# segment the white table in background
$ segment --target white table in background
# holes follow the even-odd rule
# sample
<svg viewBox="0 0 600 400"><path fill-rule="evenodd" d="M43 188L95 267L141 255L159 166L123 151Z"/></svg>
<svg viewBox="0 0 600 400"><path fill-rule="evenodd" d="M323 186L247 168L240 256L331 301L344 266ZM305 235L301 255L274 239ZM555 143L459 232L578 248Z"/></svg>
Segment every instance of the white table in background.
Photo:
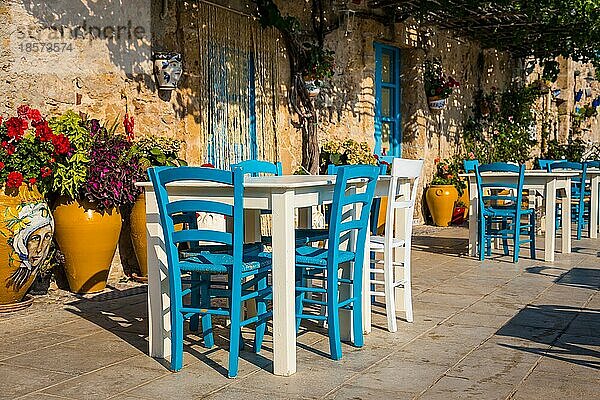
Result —
<svg viewBox="0 0 600 400"><path fill-rule="evenodd" d="M245 179L244 208L248 210L272 210L273 261L272 270L273 298L273 337L274 371L276 375L288 376L296 373L295 285L295 209L306 208L323 204L332 200L336 176L323 175L319 176L288 175L276 177L249 177ZM155 195L151 183L142 183L146 193L146 212L148 247L149 352L152 357L165 359L170 357L170 323L168 270L162 232ZM170 197L180 199L218 199L222 201L231 201L232 189L205 183L181 182L168 186ZM388 192L389 180L382 176L377 184L376 197L386 196ZM350 318L341 318L343 338L349 339L351 333ZM366 332L370 331L370 317L368 326L363 327Z"/></svg>
<svg viewBox="0 0 600 400"><path fill-rule="evenodd" d="M545 200L545 234L544 261L553 262L555 249L556 229L555 217L556 213L557 190L565 190L565 196L562 200L569 205L571 201L571 178L579 175L576 171L563 171L549 172L538 170L525 170L524 189L534 190L542 194ZM470 198L469 215L469 254L477 257L478 226L477 222L478 208L478 194L475 173L461 174L469 179L469 194ZM561 253L571 253L571 216L570 207L563 207L562 223L563 231L570 234L562 234ZM508 173L481 173L488 180L492 179L499 182L505 181Z"/></svg>
<svg viewBox="0 0 600 400"><path fill-rule="evenodd" d="M590 188L591 192L590 197L590 238L598 238L599 219L600 197L600 192L599 188L600 184L600 169L594 168L589 168L586 173L590 180Z"/></svg>

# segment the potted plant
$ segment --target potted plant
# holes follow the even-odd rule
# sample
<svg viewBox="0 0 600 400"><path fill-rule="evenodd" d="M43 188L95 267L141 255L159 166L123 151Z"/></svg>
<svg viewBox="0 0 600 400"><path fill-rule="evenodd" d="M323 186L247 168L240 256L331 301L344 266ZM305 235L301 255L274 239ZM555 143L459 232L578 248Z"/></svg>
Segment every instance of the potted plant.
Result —
<svg viewBox="0 0 600 400"><path fill-rule="evenodd" d="M452 159L448 159L440 160L438 157L435 161L436 172L426 193L426 202L433 219L435 226L448 226L452 219L454 207L457 200L461 197L466 186L465 181L458 176L461 166L461 162L459 157Z"/></svg>
<svg viewBox="0 0 600 400"><path fill-rule="evenodd" d="M132 144L125 135L114 134L114 128L109 130L96 119L86 121L72 111L68 112L50 122L55 130L61 132L70 139L73 146L68 156L58 162L60 169L57 168L53 189L58 197L53 208L56 221L56 236L59 246L65 257L65 270L71 291L78 293L92 293L105 289L112 259L116 249L121 228L121 216L120 207L132 204L139 192L134 183L142 178L143 174L140 164L131 151Z"/></svg>
<svg viewBox="0 0 600 400"><path fill-rule="evenodd" d="M310 43L304 43L304 50L306 58L304 60L304 65L302 69L302 73L307 91L310 97L314 97L318 96L324 79L328 79L332 77L335 64L334 59L334 52L330 50L326 50L316 44Z"/></svg>
<svg viewBox="0 0 600 400"><path fill-rule="evenodd" d="M332 140L323 144L320 154L320 174L327 174L327 169L329 164L338 165L367 164L372 165L378 165L378 159L373 153L367 142L363 142L359 143L352 139L347 139L343 141Z"/></svg>
<svg viewBox="0 0 600 400"><path fill-rule="evenodd" d="M452 77L444 74L440 59L436 58L432 60L426 60L424 66L424 85L429 107L432 110L440 110L446 107L446 100L452 93L454 89L460 86L458 81L457 81Z"/></svg>
<svg viewBox="0 0 600 400"><path fill-rule="evenodd" d="M60 134L55 134L39 111L23 104L17 110L17 115L4 120L0 116L0 305L20 303L36 276L49 260L54 230L54 220L44 196L50 187L56 157L63 154L69 147L69 140Z"/></svg>
<svg viewBox="0 0 600 400"><path fill-rule="evenodd" d="M154 166L182 166L187 165L187 162L179 157L182 142L176 139L154 136L148 136L136 140L132 149L144 170ZM146 219L145 196L143 190L138 196L131 210L130 217L130 233L133 246L140 270L140 278L147 277L147 250ZM148 176L144 173L142 180L148 180ZM133 126L131 126L131 136L132 134Z"/></svg>

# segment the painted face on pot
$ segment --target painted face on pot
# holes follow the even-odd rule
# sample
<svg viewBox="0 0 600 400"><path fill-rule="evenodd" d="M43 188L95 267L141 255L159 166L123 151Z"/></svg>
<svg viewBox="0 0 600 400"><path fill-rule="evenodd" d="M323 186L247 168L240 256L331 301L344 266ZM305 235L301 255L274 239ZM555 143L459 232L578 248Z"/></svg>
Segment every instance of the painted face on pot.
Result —
<svg viewBox="0 0 600 400"><path fill-rule="evenodd" d="M29 237L26 245L28 252L28 259L31 265L34 269L40 266L46 259L48 255L52 241L53 233L52 226L48 224L34 231Z"/></svg>

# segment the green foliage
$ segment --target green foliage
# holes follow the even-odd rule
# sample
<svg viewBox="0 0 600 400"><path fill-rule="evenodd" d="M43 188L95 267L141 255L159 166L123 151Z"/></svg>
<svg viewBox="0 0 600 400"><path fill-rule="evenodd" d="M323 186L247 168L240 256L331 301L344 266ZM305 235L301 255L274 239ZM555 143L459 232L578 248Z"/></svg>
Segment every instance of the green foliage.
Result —
<svg viewBox="0 0 600 400"><path fill-rule="evenodd" d="M181 141L179 140L165 137L151 136L139 138L134 144L132 151L139 159L140 163L144 169L154 166L182 166L187 165L187 162L179 157L179 153L181 150Z"/></svg>
<svg viewBox="0 0 600 400"><path fill-rule="evenodd" d="M302 73L305 80L321 80L325 78L331 78L333 75L333 71L335 66L334 57L334 52L330 50L327 50L313 43L304 43L303 45L306 50L307 57L304 60L304 65Z"/></svg>
<svg viewBox="0 0 600 400"><path fill-rule="evenodd" d="M352 139L347 139L343 141L332 140L327 142L322 146L320 156L320 170L322 174L326 174L328 165L330 164L339 165L348 165L363 164L376 165L378 164L377 160L367 142L363 142L359 143Z"/></svg>
<svg viewBox="0 0 600 400"><path fill-rule="evenodd" d="M542 64L543 66L542 79L550 82L554 82L557 80L560 70L558 61L552 60L545 60Z"/></svg>
<svg viewBox="0 0 600 400"><path fill-rule="evenodd" d="M502 93L492 92L487 94L479 93L474 110L474 116L469 118L466 124L462 135L466 152L471 153L482 163L487 163L499 161L523 163L531 158L531 149L537 142L530 139L530 127L535 123L531 108L538 96L537 90L530 86L520 88L515 86Z"/></svg>
<svg viewBox="0 0 600 400"><path fill-rule="evenodd" d="M55 134L64 134L69 140L73 151L56 159L52 189L57 195L67 196L73 199L77 198L81 187L86 182L87 171L89 160L89 153L92 142L91 137L80 116L73 111L69 110L62 115L51 119L49 124Z"/></svg>
<svg viewBox="0 0 600 400"><path fill-rule="evenodd" d="M463 165L462 160L465 158L461 156L454 156L456 157L440 160L438 157L435 161L436 170L433 178L431 182L432 185L454 185L461 197L466 187L466 181L459 177L459 173L463 171Z"/></svg>
<svg viewBox="0 0 600 400"><path fill-rule="evenodd" d="M566 144L561 144L555 139L548 141L546 150L541 157L543 159L556 160L560 160L562 159L575 162L581 162L586 148L584 140L576 139Z"/></svg>

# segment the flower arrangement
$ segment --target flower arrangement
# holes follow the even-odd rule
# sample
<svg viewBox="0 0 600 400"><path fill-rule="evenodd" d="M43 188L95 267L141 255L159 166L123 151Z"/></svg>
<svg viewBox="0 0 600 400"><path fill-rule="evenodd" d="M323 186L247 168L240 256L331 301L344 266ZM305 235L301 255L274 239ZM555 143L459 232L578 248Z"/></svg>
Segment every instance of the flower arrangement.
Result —
<svg viewBox="0 0 600 400"><path fill-rule="evenodd" d="M88 130L84 125L83 121L80 115L70 110L59 116L55 117L50 120L49 125L55 133L65 138L69 141L69 148L67 152L61 154L56 159L55 169L52 184L52 193L57 196L66 196L74 199L78 197L80 189L85 182L89 161L89 151L91 147L91 138Z"/></svg>
<svg viewBox="0 0 600 400"><path fill-rule="evenodd" d="M17 108L17 116L11 117L4 121L0 118L0 187L16 189L24 183L37 186L41 193L47 193L52 185L53 173L57 160L67 155L70 150L70 140L60 133L54 132L47 120L43 118L39 110L31 108L25 104Z"/></svg>
<svg viewBox="0 0 600 400"><path fill-rule="evenodd" d="M133 143L124 135L112 133L96 119L86 121L85 126L89 131L92 141L89 156L89 162L86 179L80 190L82 197L91 202L96 204L100 210L123 206L128 206L134 203L137 196L141 193L141 189L135 186L136 182L144 180L144 172L137 155L132 149Z"/></svg>
<svg viewBox="0 0 600 400"><path fill-rule="evenodd" d="M340 165L366 164L373 165L378 165L378 160L366 142L359 143L352 139L347 139L343 141L338 141L334 140L326 142L321 148L320 163L320 170L323 175L327 172L327 167L329 164Z"/></svg>
<svg viewBox="0 0 600 400"><path fill-rule="evenodd" d="M455 158L445 159L436 158L434 161L436 170L433 178L431 182L432 185L454 185L458 192L459 196L462 196L463 192L466 187L465 181L458 176L463 167L462 162L463 157L453 157ZM474 154L470 154L469 158L474 160Z"/></svg>
<svg viewBox="0 0 600 400"><path fill-rule="evenodd" d="M334 56L334 51L324 49L315 44L305 42L304 47L306 55L305 64L302 73L305 80L321 80L332 77L335 65Z"/></svg>
<svg viewBox="0 0 600 400"><path fill-rule="evenodd" d="M450 76L446 76L443 72L441 61L437 58L432 60L426 60L424 66L424 84L427 97L436 97L440 99L446 99L451 95L454 89L460 86L459 82Z"/></svg>
<svg viewBox="0 0 600 400"><path fill-rule="evenodd" d="M155 166L185 166L188 162L178 157L181 150L182 141L172 138L153 136L147 136L139 139L134 142L133 151L137 156L141 165L145 170L150 167Z"/></svg>

